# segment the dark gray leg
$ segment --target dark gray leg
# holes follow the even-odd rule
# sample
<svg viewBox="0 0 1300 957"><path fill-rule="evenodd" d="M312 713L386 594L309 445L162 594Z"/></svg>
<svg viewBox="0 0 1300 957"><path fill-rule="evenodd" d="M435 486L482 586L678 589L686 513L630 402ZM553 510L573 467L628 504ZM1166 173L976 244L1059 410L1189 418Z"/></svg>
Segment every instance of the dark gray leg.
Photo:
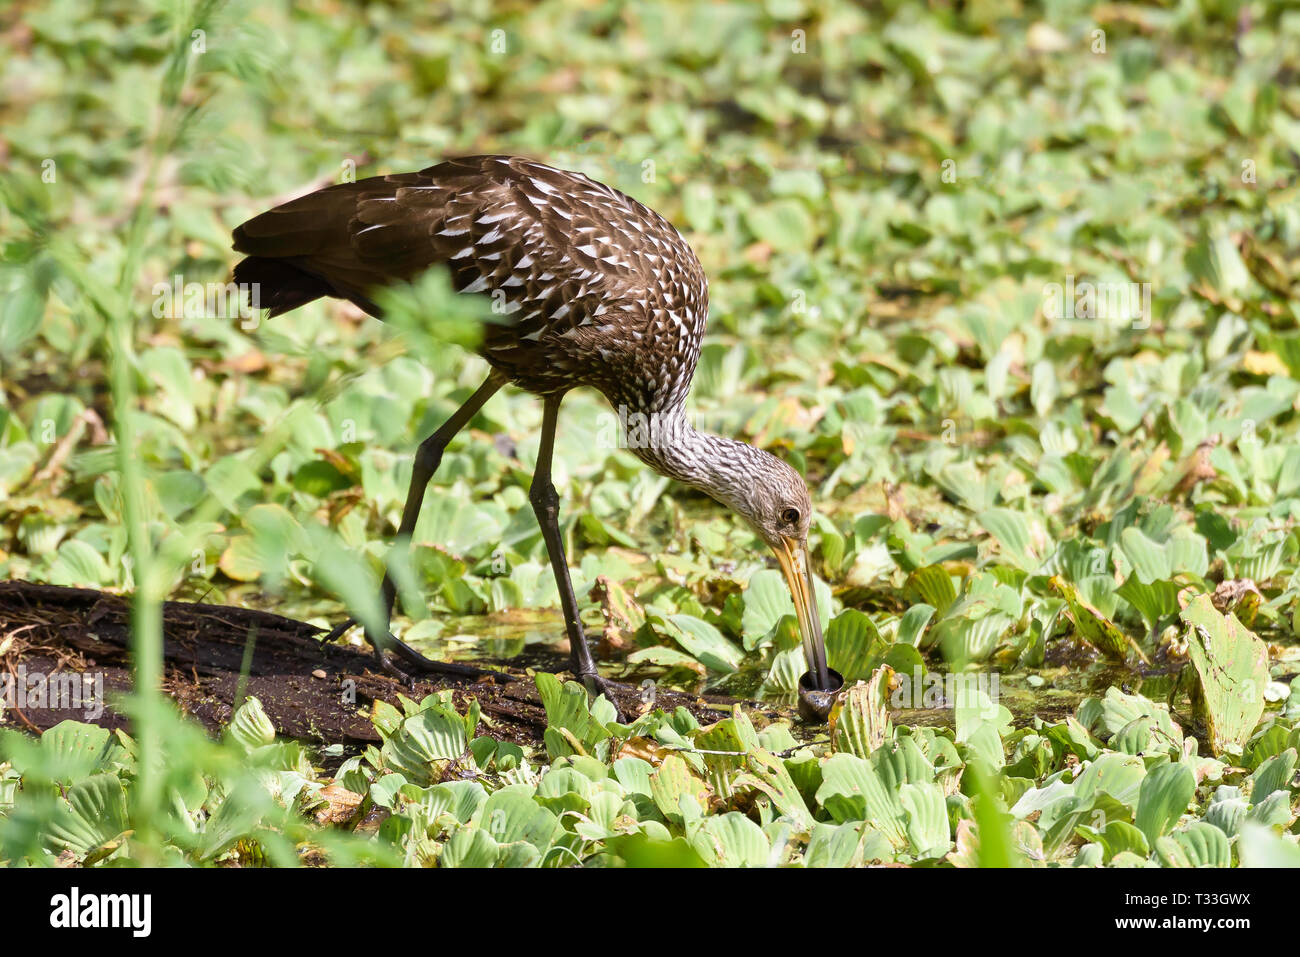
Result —
<svg viewBox="0 0 1300 957"><path fill-rule="evenodd" d="M477 413L490 397L498 391L505 382L493 372L479 389L436 431L422 442L416 452L411 479L397 535L398 541L409 540L415 528L427 487L440 464L445 449L452 439ZM396 589L390 575L386 573L383 584L385 614L390 618L395 599Z"/></svg>
<svg viewBox="0 0 1300 957"><path fill-rule="evenodd" d="M506 379L494 371L472 396L437 430L420 444L417 450L410 483L397 536L397 547L404 547L413 533L427 487L438 467L445 449L452 439L505 383ZM382 635L366 634L381 664L388 668L383 655L385 648L392 648L405 660L415 665L437 664L439 672L447 670L446 663L434 663L387 632ZM382 587L385 622L391 619L397 588L386 571ZM349 618L328 634L324 641L336 639L356 622Z"/></svg>
<svg viewBox="0 0 1300 957"><path fill-rule="evenodd" d="M547 396L544 400L544 413L540 448L529 496L540 526L560 595L566 630L571 647L571 669L593 695L604 693L617 708L617 700L611 692L608 682L599 675L580 620L558 521L559 498L551 480L551 472L555 432L562 395Z"/></svg>

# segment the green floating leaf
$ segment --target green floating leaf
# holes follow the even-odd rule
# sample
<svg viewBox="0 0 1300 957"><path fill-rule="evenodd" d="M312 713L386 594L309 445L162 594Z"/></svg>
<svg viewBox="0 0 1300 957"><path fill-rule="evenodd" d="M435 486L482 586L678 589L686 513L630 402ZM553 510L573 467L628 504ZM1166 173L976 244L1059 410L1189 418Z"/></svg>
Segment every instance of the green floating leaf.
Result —
<svg viewBox="0 0 1300 957"><path fill-rule="evenodd" d="M1279 836L1270 829L1258 824L1248 823L1243 826L1238 842L1238 850L1241 866L1256 868L1300 868L1300 847L1292 836Z"/></svg>
<svg viewBox="0 0 1300 957"><path fill-rule="evenodd" d="M840 672L846 682L865 678L883 655L888 644L880 635L875 625L866 614L856 609L847 609L832 620L825 636L825 645L830 667Z"/></svg>
<svg viewBox="0 0 1300 957"><path fill-rule="evenodd" d="M1204 816L1206 822L1217 827L1229 838L1236 837L1240 831L1249 811L1249 803L1242 797L1240 788L1228 785L1220 785L1206 808Z"/></svg>
<svg viewBox="0 0 1300 957"><path fill-rule="evenodd" d="M491 868L496 866L500 851L498 843L486 832L479 828L461 828L454 831L444 845L438 860L440 866L456 868Z"/></svg>
<svg viewBox="0 0 1300 957"><path fill-rule="evenodd" d="M1104 861L1110 862L1116 855L1127 852L1146 858L1150 852L1150 844L1144 833L1132 824L1122 821L1111 821L1100 829L1082 825L1076 828L1076 833L1086 840L1093 841L1102 848Z"/></svg>
<svg viewBox="0 0 1300 957"><path fill-rule="evenodd" d="M887 665L877 669L867 682L858 682L843 693L831 715L830 732L834 749L867 758L884 743L890 732L891 726L889 709L890 683L895 671Z"/></svg>
<svg viewBox="0 0 1300 957"><path fill-rule="evenodd" d="M483 806L480 818L480 826L489 833L498 844L505 845L522 842L531 845L543 854L549 850L562 829L558 816L535 801L529 784L507 786L491 794Z"/></svg>
<svg viewBox="0 0 1300 957"><path fill-rule="evenodd" d="M650 787L653 800L665 818L679 825L695 820L703 816L708 806L709 790L707 784L692 773L685 760L677 754L670 754L650 776Z"/></svg>
<svg viewBox="0 0 1300 957"><path fill-rule="evenodd" d="M1092 699L1080 706L1079 713L1081 717L1097 712L1099 720L1089 720L1089 727L1111 736L1110 746L1116 750L1130 754L1165 752L1175 759L1181 755L1184 737L1181 727L1173 719L1167 707L1157 704L1142 696L1126 694L1111 686L1100 701Z"/></svg>
<svg viewBox="0 0 1300 957"><path fill-rule="evenodd" d="M800 831L807 831L813 826L813 818L785 762L770 752L759 748L747 756L745 773L738 775L735 782L737 787L748 786L763 791L781 814L790 819Z"/></svg>
<svg viewBox="0 0 1300 957"><path fill-rule="evenodd" d="M917 647L921 645L925 629L936 612L935 608L928 604L923 603L910 606L900 620L898 628L898 643Z"/></svg>
<svg viewBox="0 0 1300 957"><path fill-rule="evenodd" d="M941 565L928 565L917 569L910 574L903 588L904 595L909 601L923 603L932 607L938 615L942 616L956 599L957 591L948 572Z"/></svg>
<svg viewBox="0 0 1300 957"><path fill-rule="evenodd" d="M1262 763L1250 777L1252 801L1256 803L1268 797L1278 790L1284 790L1290 793L1290 785L1297 763L1297 749L1290 747Z"/></svg>
<svg viewBox="0 0 1300 957"><path fill-rule="evenodd" d="M715 793L724 798L743 788L752 788L765 794L782 814L791 819L801 831L812 828L812 817L785 764L773 754L760 746L760 736L756 733L748 716L737 706L733 711L733 716L708 727L699 729L693 736L709 776L709 781ZM791 738L787 730L784 737Z"/></svg>
<svg viewBox="0 0 1300 957"><path fill-rule="evenodd" d="M1261 800L1255 802L1247 814L1247 820L1253 822L1276 828L1285 827L1293 818L1291 811L1291 796L1289 790L1278 790Z"/></svg>
<svg viewBox="0 0 1300 957"><path fill-rule="evenodd" d="M6 290L0 305L0 358L16 355L21 347L38 332L44 314L49 282L40 283L34 270L29 274L19 273L19 286Z"/></svg>
<svg viewBox="0 0 1300 957"><path fill-rule="evenodd" d="M1152 844L1169 829L1187 809L1196 787L1194 774L1184 765L1175 763L1163 763L1150 770L1142 783L1139 795L1136 819L1137 827Z"/></svg>
<svg viewBox="0 0 1300 957"><path fill-rule="evenodd" d="M1179 586L1170 580L1158 580L1143 584L1136 573L1131 575L1117 591L1118 595L1133 606L1143 618L1144 623L1149 630L1154 630L1161 621L1177 613L1179 609L1177 598Z"/></svg>
<svg viewBox="0 0 1300 957"><path fill-rule="evenodd" d="M911 672L914 667L923 665L922 659L910 642L901 641L892 644L884 640L869 617L855 609L846 609L831 622L825 636L825 642L829 664L849 682L867 678L884 662L898 671Z"/></svg>
<svg viewBox="0 0 1300 957"><path fill-rule="evenodd" d="M1107 617L1092 605L1082 599L1077 588L1059 576L1052 576L1049 583L1066 601L1070 616L1079 635L1109 658L1121 662L1125 661L1130 650L1137 654L1142 661L1149 664L1149 659L1133 639L1127 635Z"/></svg>
<svg viewBox="0 0 1300 957"><path fill-rule="evenodd" d="M1083 805L1092 804L1098 795L1105 795L1132 811L1136 811L1141 785L1146 776L1146 766L1142 759L1134 755L1115 753L1108 753L1099 756L1088 764L1084 771L1076 778L1073 789L1076 799Z"/></svg>
<svg viewBox="0 0 1300 957"><path fill-rule="evenodd" d="M468 740L464 719L454 711L439 705L433 705L402 721L401 726L385 741L381 750L385 766L404 775L408 781L424 786L436 783L441 779L444 765L448 762L459 760L467 754Z"/></svg>
<svg viewBox="0 0 1300 957"><path fill-rule="evenodd" d="M405 777L399 773L382 774L371 786L369 790L369 795L376 805L387 808L392 809L397 796L407 784Z"/></svg>
<svg viewBox="0 0 1300 957"><path fill-rule="evenodd" d="M301 465L294 474L292 483L295 490L320 498L326 498L334 492L349 488L354 484L354 480L341 472L331 461L317 460Z"/></svg>
<svg viewBox="0 0 1300 957"><path fill-rule="evenodd" d="M37 743L19 732L0 731L0 754L25 776L52 781L66 786L93 773L126 766L128 759L126 752L105 728L71 720L65 720L44 732Z"/></svg>
<svg viewBox="0 0 1300 957"><path fill-rule="evenodd" d="M238 840L249 836L255 831L270 808L272 801L270 793L253 778L240 778L233 789L225 797L204 828L199 848L200 860L211 860L219 856Z"/></svg>
<svg viewBox="0 0 1300 957"><path fill-rule="evenodd" d="M858 825L850 823L836 825L824 823L816 823L804 854L804 866L811 868L843 868L855 866L862 861L861 849L863 841L863 829Z"/></svg>
<svg viewBox="0 0 1300 957"><path fill-rule="evenodd" d="M247 751L270 744L276 739L276 729L257 698L251 696L246 699L233 716L227 730L230 737Z"/></svg>
<svg viewBox="0 0 1300 957"><path fill-rule="evenodd" d="M689 839L691 846L710 867L766 867L772 852L769 840L760 827L741 813L733 811L722 815L707 818Z"/></svg>
<svg viewBox="0 0 1300 957"><path fill-rule="evenodd" d="M1192 692L1193 712L1206 727L1212 752L1218 756L1230 748L1239 749L1246 743L1262 715L1265 704L1264 691L1269 679L1267 647L1231 614L1225 616L1214 608L1210 595L1201 595L1192 600L1180 615L1188 627L1188 651L1196 677Z"/></svg>
<svg viewBox="0 0 1300 957"><path fill-rule="evenodd" d="M110 843L127 829L126 795L122 784L116 774L95 774L73 785L68 791L66 804L60 802L48 826L47 846L54 851L68 849L79 857L86 857L96 850Z"/></svg>
<svg viewBox="0 0 1300 957"><path fill-rule="evenodd" d="M813 220L805 203L792 199L781 199L750 208L745 215L746 224L757 239L780 251L795 251L809 248L815 238L816 232Z"/></svg>
<svg viewBox="0 0 1300 957"><path fill-rule="evenodd" d="M570 767L554 765L543 777L534 795L536 802L559 815L569 812L587 812L595 792L595 784L582 773Z"/></svg>
<svg viewBox="0 0 1300 957"><path fill-rule="evenodd" d="M1220 226L1187 253L1187 265L1191 274L1221 295L1233 297L1246 294L1255 284L1229 232Z"/></svg>
<svg viewBox="0 0 1300 957"><path fill-rule="evenodd" d="M742 617L742 633L746 650L753 650L759 641L770 633L784 616L794 614L793 600L783 576L778 570L764 569L752 575L744 593L744 609Z"/></svg>
<svg viewBox="0 0 1300 957"><path fill-rule="evenodd" d="M724 637L714 625L691 615L678 614L667 617L666 622L670 634L682 648L711 670L728 673L737 670L744 657L742 651Z"/></svg>
<svg viewBox="0 0 1300 957"><path fill-rule="evenodd" d="M1035 572L1043 562L1034 546L1034 531L1031 526L1029 517L1023 513L1007 508L993 508L978 514L977 520L998 542L1003 553L1019 568L1026 572ZM1040 526L1039 534L1042 538L1046 537Z"/></svg>
<svg viewBox="0 0 1300 957"><path fill-rule="evenodd" d="M899 801L897 793L889 790L871 763L854 755L841 752L833 755L822 766L823 781L816 794L817 800L837 823L866 821L875 829L881 832L894 850L903 850L909 843L906 833L906 812Z"/></svg>
<svg viewBox="0 0 1300 957"><path fill-rule="evenodd" d="M421 810L429 822L447 814L459 824L467 824L475 817L486 802L488 794L478 781L452 781L446 783L424 788L411 784L402 785L401 792L403 797Z"/></svg>
<svg viewBox="0 0 1300 957"><path fill-rule="evenodd" d="M906 835L913 851L919 858L937 858L947 854L951 846L947 808L942 788L934 782L902 784L898 797L906 815Z"/></svg>
<svg viewBox="0 0 1300 957"><path fill-rule="evenodd" d="M1231 865L1231 854L1228 838L1218 827L1202 822L1193 822L1167 836L1159 838L1155 843L1155 850L1163 866L1189 868L1205 867L1226 868Z"/></svg>
<svg viewBox="0 0 1300 957"><path fill-rule="evenodd" d="M553 759L582 752L591 753L602 742L610 738L612 734L594 715L586 690L581 684L571 681L561 684L558 678L548 673L540 672L534 678L546 712L548 726L544 735L548 752Z"/></svg>
<svg viewBox="0 0 1300 957"><path fill-rule="evenodd" d="M992 700L988 692L973 681L957 681L954 708L957 741L965 744L991 767L1000 769L1005 763L1005 751L1001 736L1009 730L1012 716L1006 707Z"/></svg>
<svg viewBox="0 0 1300 957"><path fill-rule="evenodd" d="M707 866L696 850L685 839L678 837L670 840L656 839L643 832L611 838L605 842L608 850L629 867L644 868L698 868Z"/></svg>

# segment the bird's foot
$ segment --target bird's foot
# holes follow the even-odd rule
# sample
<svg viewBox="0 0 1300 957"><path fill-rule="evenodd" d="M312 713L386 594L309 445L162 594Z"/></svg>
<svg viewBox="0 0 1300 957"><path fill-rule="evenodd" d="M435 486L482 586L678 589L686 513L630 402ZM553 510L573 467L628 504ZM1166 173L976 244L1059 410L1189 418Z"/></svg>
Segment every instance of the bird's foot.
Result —
<svg viewBox="0 0 1300 957"><path fill-rule="evenodd" d="M617 716L616 720L622 724L629 724L636 720L638 715L629 711L621 704L619 699L613 691L616 684L598 674L590 673L585 674L577 673L592 700L603 694L608 701L614 706Z"/></svg>
<svg viewBox="0 0 1300 957"><path fill-rule="evenodd" d="M358 622L353 618L347 618L337 625L321 639L322 645L334 642L340 638L351 628Z"/></svg>
<svg viewBox="0 0 1300 957"><path fill-rule="evenodd" d="M418 669L403 669L385 654L385 649L390 648L400 653L405 652L412 656L422 658L418 653L390 633L384 638L377 640L375 635L366 631L366 639L372 645L374 659L379 669L385 674L398 680L410 691L414 691L416 679L413 672ZM338 640L351 628L358 623L356 619L348 618L341 622L322 638L322 646ZM402 653L403 659L408 656Z"/></svg>
<svg viewBox="0 0 1300 957"><path fill-rule="evenodd" d="M410 692L415 693L416 679L413 674L401 668L384 654L382 648L376 647L374 656L377 664L384 673L397 680Z"/></svg>

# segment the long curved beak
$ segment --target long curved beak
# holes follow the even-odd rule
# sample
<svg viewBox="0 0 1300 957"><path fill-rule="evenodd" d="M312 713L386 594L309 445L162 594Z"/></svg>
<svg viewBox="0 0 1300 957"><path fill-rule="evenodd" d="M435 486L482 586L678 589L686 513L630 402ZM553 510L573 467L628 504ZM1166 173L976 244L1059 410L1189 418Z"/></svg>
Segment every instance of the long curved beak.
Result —
<svg viewBox="0 0 1300 957"><path fill-rule="evenodd" d="M811 568L805 543L784 536L780 545L773 549L789 585L795 606L809 674L817 681L817 690L832 691L823 636L816 601Z"/></svg>

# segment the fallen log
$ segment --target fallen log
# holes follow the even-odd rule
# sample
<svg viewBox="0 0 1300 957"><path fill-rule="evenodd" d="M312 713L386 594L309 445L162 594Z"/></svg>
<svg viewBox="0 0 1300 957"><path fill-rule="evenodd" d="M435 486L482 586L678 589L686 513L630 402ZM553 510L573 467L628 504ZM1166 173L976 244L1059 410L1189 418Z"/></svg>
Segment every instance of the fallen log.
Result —
<svg viewBox="0 0 1300 957"><path fill-rule="evenodd" d="M371 655L352 647L320 642L325 632L313 625L260 610L198 603L165 602L163 606L164 654L164 690L186 712L214 733L230 720L249 653L242 693L257 697L280 734L301 740L355 747L379 741L368 715L375 699L396 704L400 693L416 700L448 688L462 710L472 696L478 700L490 735L523 744L540 744L546 722L531 671L505 661L450 665L446 673L416 676L413 688L379 668ZM79 674L97 683L100 713L85 707L7 707L5 724L40 732L70 717L111 728L128 727L130 721L111 706L112 695L131 690L129 599L96 590L13 581L0 583L0 683L10 676ZM692 695L659 689L654 704L669 711L684 706L704 724L724 717L735 699ZM625 714L644 707L638 687L619 683L613 693ZM773 718L785 713L766 704L748 703ZM563 672L565 659L557 653L552 667Z"/></svg>

